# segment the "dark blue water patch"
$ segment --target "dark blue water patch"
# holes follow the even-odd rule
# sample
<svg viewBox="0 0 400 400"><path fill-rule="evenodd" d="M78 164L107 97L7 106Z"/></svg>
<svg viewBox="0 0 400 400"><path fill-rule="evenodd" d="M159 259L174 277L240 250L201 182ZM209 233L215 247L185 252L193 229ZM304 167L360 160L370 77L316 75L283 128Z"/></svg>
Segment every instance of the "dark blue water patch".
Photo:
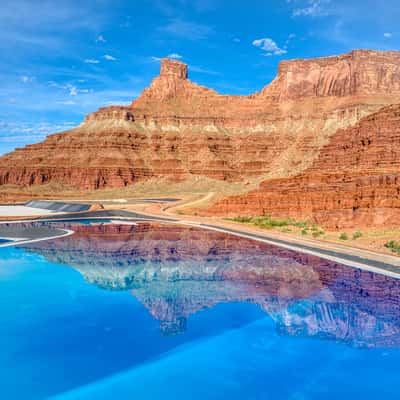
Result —
<svg viewBox="0 0 400 400"><path fill-rule="evenodd" d="M83 225L77 234L52 241L34 243L21 248L1 248L0 253L0 377L3 398L43 399L53 396L68 399L112 399L119 398L158 399L324 399L398 399L398 382L400 359L400 285L398 280L252 241L196 228L151 224L147 223L118 230L113 226Z"/></svg>
<svg viewBox="0 0 400 400"><path fill-rule="evenodd" d="M12 241L6 239L0 238L0 244L7 243L8 243Z"/></svg>

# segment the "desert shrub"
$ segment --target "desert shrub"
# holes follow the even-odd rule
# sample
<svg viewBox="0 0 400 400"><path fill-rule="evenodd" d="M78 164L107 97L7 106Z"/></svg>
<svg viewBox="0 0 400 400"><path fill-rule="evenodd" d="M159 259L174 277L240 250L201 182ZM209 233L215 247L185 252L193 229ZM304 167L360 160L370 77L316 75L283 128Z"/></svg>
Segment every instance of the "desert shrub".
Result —
<svg viewBox="0 0 400 400"><path fill-rule="evenodd" d="M322 230L318 229L317 230L313 230L312 235L315 239L316 238L320 236L325 234L326 233Z"/></svg>
<svg viewBox="0 0 400 400"><path fill-rule="evenodd" d="M399 242L392 240L385 244L385 247L389 249L393 252L400 254L400 242Z"/></svg>
<svg viewBox="0 0 400 400"><path fill-rule="evenodd" d="M253 222L252 221L252 217L247 217L237 216L239 217L235 217L230 220L232 220L236 222L245 223Z"/></svg>
<svg viewBox="0 0 400 400"><path fill-rule="evenodd" d="M348 240L348 236L347 233L343 232L345 233L341 233L339 237L340 240Z"/></svg>
<svg viewBox="0 0 400 400"><path fill-rule="evenodd" d="M307 235L308 233L307 229L302 229L301 234L303 235Z"/></svg>
<svg viewBox="0 0 400 400"><path fill-rule="evenodd" d="M363 234L359 231L357 231L353 233L353 240L355 240L363 236Z"/></svg>
<svg viewBox="0 0 400 400"><path fill-rule="evenodd" d="M293 227L297 227L301 229L308 229L308 221L298 221L292 218L273 218L267 214L263 216L249 217L238 216L229 220L237 222L244 223L251 223L259 227L268 228L278 228Z"/></svg>

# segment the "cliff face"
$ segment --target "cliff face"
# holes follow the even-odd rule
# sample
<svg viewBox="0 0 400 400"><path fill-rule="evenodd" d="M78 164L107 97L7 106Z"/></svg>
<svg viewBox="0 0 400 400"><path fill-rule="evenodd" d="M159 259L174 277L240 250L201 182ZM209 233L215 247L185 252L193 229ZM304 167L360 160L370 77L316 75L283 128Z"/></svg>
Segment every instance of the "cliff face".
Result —
<svg viewBox="0 0 400 400"><path fill-rule="evenodd" d="M388 93L400 93L400 77L399 72L400 52L379 52L356 50L345 55L318 59L285 61L280 64L277 78L262 91L261 95L267 97L273 96L281 100L302 98L311 96L322 97L332 96L336 97L353 96L369 96L384 95Z"/></svg>
<svg viewBox="0 0 400 400"><path fill-rule="evenodd" d="M364 118L353 127L339 130L322 150L312 166L296 177L266 181L260 185L260 189L246 195L227 198L212 207L211 212L219 214L236 214L260 215L268 213L278 216L284 215L304 219L314 217L319 224L334 228L358 226L395 226L400 224L400 150L398 145L400 141L400 106L391 106Z"/></svg>
<svg viewBox="0 0 400 400"><path fill-rule="evenodd" d="M376 120L363 119L392 104L400 103L400 53L357 50L341 56L309 60L282 61L276 79L260 92L249 96L224 96L190 81L186 64L171 60L162 60L160 74L129 107L105 107L87 116L80 126L70 131L49 136L42 143L26 146L0 158L0 184L35 185L57 182L83 189L122 187L153 178L167 178L174 182L201 176L232 182L264 182L259 191L218 204L211 211L215 213L260 213L265 212L314 216L323 222L328 213L336 225L343 225L339 220L357 221L354 211L368 224L381 223L396 215L398 184L395 174L397 166L396 133L397 116L385 114ZM376 210L377 219L363 218L366 209ZM363 129L367 145L361 144L356 129ZM381 133L369 145L367 135ZM359 128L352 128L361 120L363 125ZM307 195L299 189L307 185ZM290 191L291 196L279 195L279 186L281 194Z"/></svg>
<svg viewBox="0 0 400 400"><path fill-rule="evenodd" d="M59 182L82 189L125 186L152 177L166 177L172 180L181 180L196 175L231 181L292 176L297 174L309 166L318 154L320 149L338 128L352 125L362 117L400 99L399 81L400 77L400 53L357 51L343 56L309 60L286 61L281 64L277 78L260 92L251 96L222 96L212 90L193 83L187 79L187 66L177 61L163 60L160 74L130 107L107 107L87 116L84 122L76 129L47 137L44 142L19 149L0 158L0 184L37 185L53 182Z"/></svg>

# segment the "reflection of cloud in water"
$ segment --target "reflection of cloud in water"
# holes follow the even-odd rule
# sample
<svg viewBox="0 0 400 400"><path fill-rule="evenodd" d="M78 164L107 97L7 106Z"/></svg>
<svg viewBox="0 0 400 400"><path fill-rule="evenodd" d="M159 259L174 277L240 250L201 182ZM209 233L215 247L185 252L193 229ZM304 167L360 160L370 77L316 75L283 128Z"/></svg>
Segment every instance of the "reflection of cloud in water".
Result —
<svg viewBox="0 0 400 400"><path fill-rule="evenodd" d="M137 226L100 225L94 226L74 226L77 233L73 236L48 242L35 243L25 248L43 255L50 261L68 265L79 271L87 281L107 290L129 290L149 311L160 323L162 331L168 335L186 331L187 317L201 310L225 302L250 302L256 304L274 319L280 333L341 340L356 346L397 346L400 342L400 318L399 311L400 285L398 280L336 264L319 258L282 249L262 243L212 231L205 231L197 228L144 223Z"/></svg>

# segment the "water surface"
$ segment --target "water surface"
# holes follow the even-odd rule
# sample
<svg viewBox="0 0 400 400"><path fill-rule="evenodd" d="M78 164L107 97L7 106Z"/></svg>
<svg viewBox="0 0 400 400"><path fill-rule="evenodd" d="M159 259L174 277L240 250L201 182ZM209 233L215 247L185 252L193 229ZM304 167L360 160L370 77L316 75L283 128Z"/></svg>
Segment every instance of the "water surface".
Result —
<svg viewBox="0 0 400 400"><path fill-rule="evenodd" d="M75 235L50 241L0 249L0 309L2 321L0 325L0 375L3 398L8 399L126 399L399 399L400 346L400 285L398 280L230 235L188 227L144 223L139 225L73 224Z"/></svg>

